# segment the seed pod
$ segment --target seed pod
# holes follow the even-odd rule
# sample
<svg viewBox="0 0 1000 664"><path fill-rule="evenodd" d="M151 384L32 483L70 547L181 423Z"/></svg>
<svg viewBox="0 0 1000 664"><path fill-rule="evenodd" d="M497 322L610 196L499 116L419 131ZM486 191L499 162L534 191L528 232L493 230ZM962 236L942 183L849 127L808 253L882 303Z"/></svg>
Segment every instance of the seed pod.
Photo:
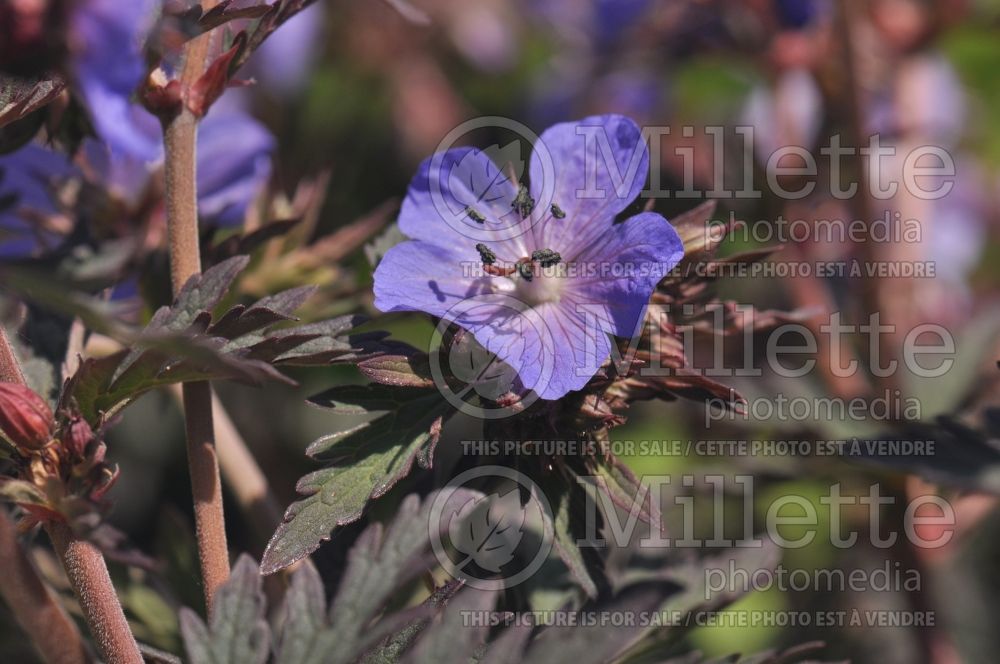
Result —
<svg viewBox="0 0 1000 664"><path fill-rule="evenodd" d="M23 451L39 449L47 444L52 436L53 415L47 403L37 394L27 387L17 383L0 383L0 431L16 446Z"/></svg>

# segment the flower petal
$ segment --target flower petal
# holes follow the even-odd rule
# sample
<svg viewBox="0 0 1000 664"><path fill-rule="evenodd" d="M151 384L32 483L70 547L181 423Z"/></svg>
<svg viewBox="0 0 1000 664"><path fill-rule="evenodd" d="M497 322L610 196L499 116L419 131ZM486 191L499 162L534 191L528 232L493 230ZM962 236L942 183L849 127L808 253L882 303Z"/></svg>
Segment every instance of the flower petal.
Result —
<svg viewBox="0 0 1000 664"><path fill-rule="evenodd" d="M275 139L265 127L249 115L241 111L209 112L201 124L198 135L198 207L201 218L221 226L241 224L248 207L271 174L271 155L275 146Z"/></svg>
<svg viewBox="0 0 1000 664"><path fill-rule="evenodd" d="M446 314L447 318L472 333L481 345L515 370L523 387L534 391L541 399L554 400L586 385L610 354L610 344L607 334L593 324L588 330L588 321L567 305L552 303L531 308L503 293L484 293L468 299Z"/></svg>
<svg viewBox="0 0 1000 664"><path fill-rule="evenodd" d="M572 280L569 285L571 297L580 303L592 306L605 306L615 335L621 337L632 337L643 311L658 283L674 268L684 255L683 243L674 228L659 214L647 212L632 217L611 229L602 239L579 256L575 268L586 268L587 276Z"/></svg>
<svg viewBox="0 0 1000 664"><path fill-rule="evenodd" d="M32 214L51 214L58 210L53 192L60 181L77 175L77 170L66 155L30 142L15 152L0 157L0 258L20 258L37 252L55 243L58 239L55 235L45 230L32 218Z"/></svg>
<svg viewBox="0 0 1000 664"><path fill-rule="evenodd" d="M629 118L619 115L590 116L577 122L557 124L545 131L535 145L530 164L530 182L532 194L537 203L534 233L538 248L549 248L561 253L565 259L571 260L604 234L613 224L615 216L634 201L643 188L649 169L649 153L639 127ZM550 213L552 204L565 212L565 218L557 218Z"/></svg>
<svg viewBox="0 0 1000 664"><path fill-rule="evenodd" d="M476 252L472 249L471 254L422 241L408 241L391 248L380 261L374 275L375 307L384 312L407 311L421 311L440 317L464 300L484 292L490 292L492 278L477 277L464 273L469 261L475 261Z"/></svg>
<svg viewBox="0 0 1000 664"><path fill-rule="evenodd" d="M443 246L452 246L459 243L473 247L480 242L487 243L504 261L513 261L530 254L524 236L526 225L515 213L511 204L518 191L484 151L472 148L457 148L436 154L422 162L410 185L399 215L399 227L408 237Z"/></svg>

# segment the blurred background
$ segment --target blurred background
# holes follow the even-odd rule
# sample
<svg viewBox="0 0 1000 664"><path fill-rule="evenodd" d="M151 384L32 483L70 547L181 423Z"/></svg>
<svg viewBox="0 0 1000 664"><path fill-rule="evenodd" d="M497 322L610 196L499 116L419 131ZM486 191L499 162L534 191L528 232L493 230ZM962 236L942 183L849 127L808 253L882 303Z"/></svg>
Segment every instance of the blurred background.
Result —
<svg viewBox="0 0 1000 664"><path fill-rule="evenodd" d="M873 310L905 331L927 321L945 326L956 338L956 365L945 376L929 381L902 373L887 379L841 378L821 369L793 380L766 370L764 377L729 380L749 399L885 396L890 405L918 401L920 422L931 428L940 414L962 419L972 427L995 398L1000 257L1000 122L1000 1L991 0L414 0L408 4L322 0L286 25L247 65L258 84L229 92L276 137L268 190L294 207L298 196L311 197L310 238L323 238L363 222L385 236L344 257L329 247L316 255L343 258L344 266L278 260L255 267L245 288L263 292L309 279L325 287L317 308L327 311L371 310L371 256L394 237L389 223L417 165L462 121L484 115L512 117L539 132L552 123L607 112L625 113L642 125L671 127L661 149L661 186L674 193L693 183L692 195L656 199L654 208L669 218L702 202L719 172L737 189L750 169L761 198L718 200L717 220L737 219L754 232L734 233L724 253L784 244L769 260L815 264L857 259L934 264L935 278L854 279L840 275L723 279L724 297L766 310L843 312L852 321ZM627 460L638 474L754 474L758 519L774 496L795 493L815 503L838 481L845 495L865 495L874 482L901 498L940 492L959 514L956 537L940 550L876 549L862 536L857 546L839 550L823 535L804 548L784 551L784 566L799 569L915 569L921 576L920 590L753 592L731 610L825 611L880 608L932 610L934 627L800 627L704 628L693 631L689 644L711 656L793 645L815 638L828 643L822 659L864 662L993 662L999 649L1000 519L995 503L975 482L955 482L833 458L642 455ZM108 440L122 471L110 520L140 549L170 563L169 585L151 591L121 565L114 565L138 639L177 651L176 604L200 605L181 419L173 395L155 392L129 409ZM219 386L220 398L266 474L280 510L295 498L294 481L314 467L302 451L330 428L330 414L306 407L302 398L335 384L358 379L351 369L338 368L294 372L300 388ZM917 145L938 145L955 158L955 185L947 197L927 202L904 192L884 200L834 198L819 150L838 134L844 145L863 145L874 132L903 154ZM701 403L654 403L638 406L613 436L621 440L834 439L898 434L893 415L848 421L811 414L789 421L757 416L707 425ZM917 241L857 242L781 236L777 218L816 224L818 220L891 219L918 221ZM818 156L821 171L812 194L800 200L786 201L766 185L767 163L773 151L794 144ZM260 554L277 517L273 506L250 509L228 493L230 548ZM426 349L432 327L424 317L395 315L379 322L399 338ZM360 527L349 527L314 556L322 570L335 570ZM0 660L30 662L31 655L4 618ZM844 531L868 532L868 511L847 511ZM469 422L447 430L442 446L469 436ZM741 520L744 496L726 497L727 515ZM935 428L921 434L938 441L938 456L954 441ZM724 127L725 150L716 152L708 127ZM469 139L485 147L508 138L484 132ZM754 127L753 146L742 143L736 127ZM886 353L895 358L901 341L889 336ZM897 173L902 165L889 160L885 173ZM814 330L828 318L809 318ZM801 183L782 176L789 190Z"/></svg>

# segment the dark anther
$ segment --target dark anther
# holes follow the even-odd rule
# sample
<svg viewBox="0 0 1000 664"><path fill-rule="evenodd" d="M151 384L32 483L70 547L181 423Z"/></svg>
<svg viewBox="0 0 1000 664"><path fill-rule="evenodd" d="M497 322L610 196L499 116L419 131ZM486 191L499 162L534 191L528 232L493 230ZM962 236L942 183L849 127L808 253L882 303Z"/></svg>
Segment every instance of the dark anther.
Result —
<svg viewBox="0 0 1000 664"><path fill-rule="evenodd" d="M496 261L496 255L488 246L482 243L479 243L474 246L479 253L481 260L484 265L493 265Z"/></svg>
<svg viewBox="0 0 1000 664"><path fill-rule="evenodd" d="M532 260L538 262L543 268L552 266L558 264L561 260L561 254L550 249L541 249L533 252L531 256Z"/></svg>
<svg viewBox="0 0 1000 664"><path fill-rule="evenodd" d="M550 210L554 218L558 219L562 219L566 217L566 213L556 204L551 204Z"/></svg>
<svg viewBox="0 0 1000 664"><path fill-rule="evenodd" d="M484 224L486 220L485 216L470 206L465 209L465 212L468 216L470 218L477 223Z"/></svg>
<svg viewBox="0 0 1000 664"><path fill-rule="evenodd" d="M521 184L517 195L511 204L512 208L516 209L522 218L527 218L531 213L534 207L535 203L526 186Z"/></svg>

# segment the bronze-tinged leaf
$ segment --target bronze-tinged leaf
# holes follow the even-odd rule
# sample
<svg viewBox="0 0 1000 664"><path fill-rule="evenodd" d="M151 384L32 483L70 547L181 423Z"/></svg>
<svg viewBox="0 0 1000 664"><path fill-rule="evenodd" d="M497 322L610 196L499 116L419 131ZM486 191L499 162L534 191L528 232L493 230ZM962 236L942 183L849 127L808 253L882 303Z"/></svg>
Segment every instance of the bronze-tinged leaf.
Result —
<svg viewBox="0 0 1000 664"><path fill-rule="evenodd" d="M415 352L411 354L398 354L378 356L364 360L357 365L361 373L371 380L380 384L398 387L433 388L435 384L430 371L429 359L425 353Z"/></svg>
<svg viewBox="0 0 1000 664"><path fill-rule="evenodd" d="M0 75L0 128L22 119L51 102L62 92L66 84L62 78L55 75L38 79L25 79Z"/></svg>
<svg viewBox="0 0 1000 664"><path fill-rule="evenodd" d="M336 528L360 519L369 502L383 496L410 472L415 462L428 457L426 450L434 446L440 434L442 422L455 412L437 391L372 385L363 387L335 388L310 400L316 405L331 408L334 412L373 413L376 418L349 429L330 434L313 443L306 452L311 456L328 460L332 465L304 476L297 485L297 490L306 497L287 508L284 521L278 528L267 547L262 564L264 573L271 573L287 566L308 555L328 539Z"/></svg>

